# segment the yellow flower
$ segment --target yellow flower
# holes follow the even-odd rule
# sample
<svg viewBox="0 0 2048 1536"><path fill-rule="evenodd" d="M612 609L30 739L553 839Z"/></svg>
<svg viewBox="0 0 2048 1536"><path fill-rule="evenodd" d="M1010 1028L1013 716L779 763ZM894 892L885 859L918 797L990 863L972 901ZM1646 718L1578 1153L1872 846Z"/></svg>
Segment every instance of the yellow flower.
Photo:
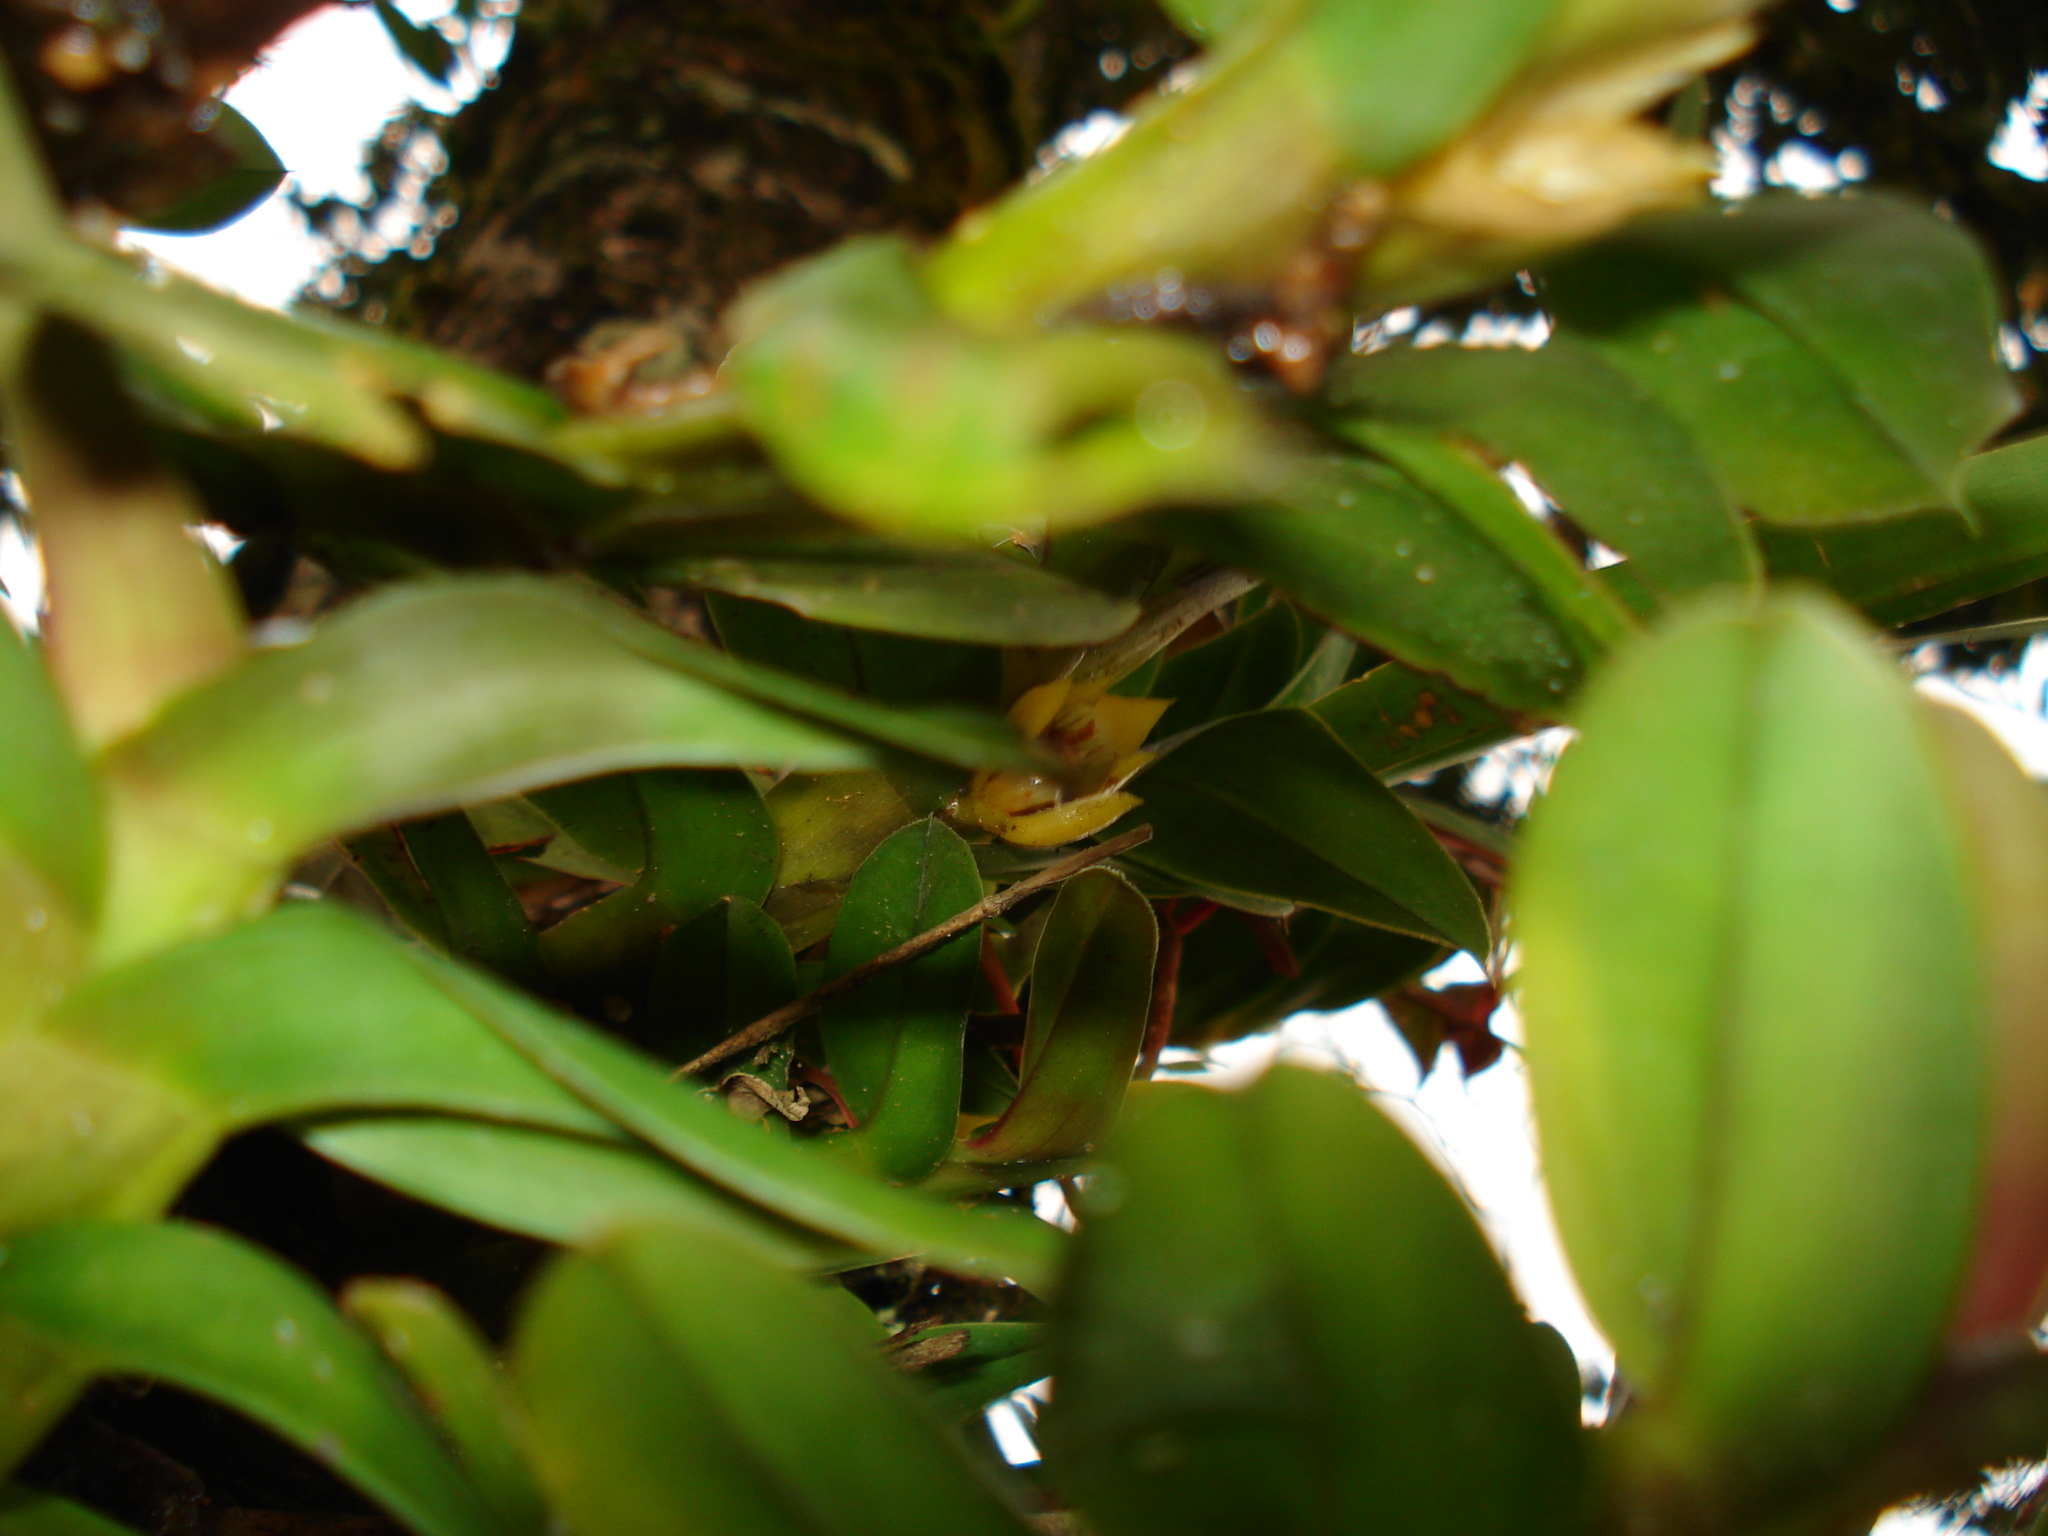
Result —
<svg viewBox="0 0 2048 1536"><path fill-rule="evenodd" d="M1054 847L1099 832L1141 802L1120 787L1152 759L1141 745L1172 701L1108 694L1106 682L1077 684L1064 677L1025 691L1007 713L1025 735L1049 749L1064 770L1042 775L993 770L981 771L948 810L956 820L983 829L1019 847Z"/></svg>

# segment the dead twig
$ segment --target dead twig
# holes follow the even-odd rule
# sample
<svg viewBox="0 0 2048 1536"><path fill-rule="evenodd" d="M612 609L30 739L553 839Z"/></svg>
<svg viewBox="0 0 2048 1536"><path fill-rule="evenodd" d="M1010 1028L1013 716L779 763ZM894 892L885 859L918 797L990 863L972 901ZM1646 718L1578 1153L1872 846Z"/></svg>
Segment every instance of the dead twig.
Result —
<svg viewBox="0 0 2048 1536"><path fill-rule="evenodd" d="M1151 838L1151 826L1142 826L1075 854L983 900L888 951L833 978L811 992L753 1022L671 1073L675 1080L695 1074L765 1042L816 1010L881 972L913 960L1041 890L1061 882L1084 869L1135 848Z"/></svg>

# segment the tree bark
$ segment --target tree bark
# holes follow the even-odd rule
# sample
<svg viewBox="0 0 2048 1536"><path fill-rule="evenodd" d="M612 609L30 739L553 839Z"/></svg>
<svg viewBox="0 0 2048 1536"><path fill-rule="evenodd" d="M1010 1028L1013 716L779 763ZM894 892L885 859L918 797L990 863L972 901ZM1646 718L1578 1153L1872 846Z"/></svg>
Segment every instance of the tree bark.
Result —
<svg viewBox="0 0 2048 1536"><path fill-rule="evenodd" d="M694 0L536 0L525 11L500 83L441 130L450 164L434 195L457 206L461 220L423 261L399 254L375 270L358 260L364 306L381 303L395 326L492 365L586 389L654 389L718 358L717 316L747 281L853 234L888 229L930 237L1019 178L1060 126L1154 84L1189 46L1148 0L1017 0L1004 9L972 0L754 0L745 6Z"/></svg>

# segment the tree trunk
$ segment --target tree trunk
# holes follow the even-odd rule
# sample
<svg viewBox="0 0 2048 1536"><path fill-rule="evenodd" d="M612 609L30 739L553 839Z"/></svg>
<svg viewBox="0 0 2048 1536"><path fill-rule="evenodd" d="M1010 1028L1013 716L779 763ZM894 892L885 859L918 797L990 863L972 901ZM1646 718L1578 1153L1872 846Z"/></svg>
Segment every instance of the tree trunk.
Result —
<svg viewBox="0 0 2048 1536"><path fill-rule="evenodd" d="M399 254L375 270L358 260L364 306L381 303L396 326L486 363L558 382L585 396L659 387L718 357L717 315L747 281L855 233L887 229L931 236L1023 175L1039 147L1063 125L1154 84L1188 45L1148 0L1019 0L1001 14L972 0L756 0L744 6L701 0L537 0L526 9L499 84L442 130L450 167L433 195L456 205L461 219L424 261Z"/></svg>

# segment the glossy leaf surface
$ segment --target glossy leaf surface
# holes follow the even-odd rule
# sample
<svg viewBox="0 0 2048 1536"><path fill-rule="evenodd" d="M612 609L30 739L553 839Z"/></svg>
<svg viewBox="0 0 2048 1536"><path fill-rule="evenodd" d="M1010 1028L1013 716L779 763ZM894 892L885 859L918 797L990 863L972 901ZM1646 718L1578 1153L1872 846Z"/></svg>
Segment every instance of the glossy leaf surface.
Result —
<svg viewBox="0 0 2048 1536"><path fill-rule="evenodd" d="M1087 1154L1115 1122L1142 1046L1151 1005L1158 932L1149 903L1122 875L1100 867L1081 871L1061 887L1036 944L1018 1094L1001 1119L969 1145L969 1156L988 1162L1051 1160Z"/></svg>
<svg viewBox="0 0 2048 1536"><path fill-rule="evenodd" d="M872 1167L889 1179L911 1183L936 1169L952 1142L960 1105L965 1023L977 973L980 931L978 926L910 962L889 968L833 1002L819 1020L829 1067L859 1127L860 1146ZM828 975L844 974L975 904L984 892L972 852L958 835L935 818L914 823L886 839L855 871L834 930L827 962Z"/></svg>
<svg viewBox="0 0 2048 1536"><path fill-rule="evenodd" d="M644 1225L560 1262L542 1282L520 1325L516 1354L519 1380L532 1407L541 1470L570 1528L586 1536L669 1536L679 1530L714 1530L734 1536L1017 1536L1023 1526L951 1443L938 1422L875 1356L868 1332L822 1294L723 1241L665 1226Z"/></svg>
<svg viewBox="0 0 2048 1536"><path fill-rule="evenodd" d="M1248 511L1157 518L1166 534L1222 563L1257 572L1306 609L1422 671L1444 674L1461 686L1511 709L1555 713L1583 675L1584 640L1559 619L1538 589L1484 533L1397 470L1364 457L1332 455L1289 484L1283 497Z"/></svg>
<svg viewBox="0 0 2048 1536"><path fill-rule="evenodd" d="M1246 1094L1151 1086L1136 1093L1096 1180L1054 1331L1055 1397L1043 1423L1050 1471L1106 1536L1176 1532L1562 1532L1576 1528L1580 1493L1576 1414L1554 1389L1534 1334L1469 1211L1422 1154L1350 1082L1278 1067Z"/></svg>
<svg viewBox="0 0 2048 1536"><path fill-rule="evenodd" d="M1966 1251L1984 1110L1984 1008L1962 844L1911 688L1836 609L1815 598L1783 597L1756 612L1726 601L1698 609L1619 661L1578 717L1582 731L1524 836L1513 902L1529 1060L1551 1194L1577 1274L1646 1406L1645 1455L1733 1503L1838 1466L1887 1425L1931 1367Z"/></svg>
<svg viewBox="0 0 2048 1536"><path fill-rule="evenodd" d="M1762 542L1774 580L1802 580L1829 587L1883 624L1898 624L1936 615L1962 603L2003 592L2048 574L2048 435L2037 435L1968 459L1963 466L1963 512L1929 512L1876 524L1821 529L1762 529Z"/></svg>
<svg viewBox="0 0 2048 1536"><path fill-rule="evenodd" d="M237 1239L183 1224L82 1223L45 1230L13 1243L0 1274L0 1354L17 1358L30 1351L49 1351L95 1374L149 1375L216 1399L254 1418L324 1462L425 1536L489 1536L499 1528L377 1349L335 1312L330 1301L301 1276Z"/></svg>
<svg viewBox="0 0 2048 1536"><path fill-rule="evenodd" d="M1891 200L1872 197L1813 200L1762 198L1721 213L1649 219L1549 275L1546 295L1566 328L1589 341L1672 411L1711 458L1737 502L1768 522L1823 524L1955 504L1960 461L2013 413L2013 386L1995 355L1996 310L1984 257L1956 226Z"/></svg>
<svg viewBox="0 0 2048 1536"><path fill-rule="evenodd" d="M1490 943L1484 914L1470 883L1428 831L1315 717L1303 711L1273 710L1220 723L1168 754L1135 782L1155 834L1139 855L1141 861L1213 887L1313 906L1354 920L1427 938L1441 937L1481 955Z"/></svg>
<svg viewBox="0 0 2048 1536"><path fill-rule="evenodd" d="M1557 623L1581 665L1590 663L1633 628L1626 606L1598 573L1587 570L1581 558L1530 513L1520 499L1476 452L1413 428L1375 420L1358 420L1346 425L1344 435L1400 469L1419 487L1450 508L1499 553L1509 559Z"/></svg>
<svg viewBox="0 0 2048 1536"><path fill-rule="evenodd" d="M1573 336L1557 336L1541 348L1398 347L1345 364L1332 384L1333 403L1366 411L1373 419L1411 425L1480 444L1500 463L1521 462L1578 526L1629 558L1630 566L1652 590L1666 597L1714 583L1754 581L1760 563L1752 543L1730 508L1714 472L1685 429L1640 386Z"/></svg>
<svg viewBox="0 0 2048 1536"><path fill-rule="evenodd" d="M1376 773L1392 780L1477 756L1483 750L1524 732L1519 721L1478 697L1399 663L1385 663L1307 706L1351 752Z"/></svg>

